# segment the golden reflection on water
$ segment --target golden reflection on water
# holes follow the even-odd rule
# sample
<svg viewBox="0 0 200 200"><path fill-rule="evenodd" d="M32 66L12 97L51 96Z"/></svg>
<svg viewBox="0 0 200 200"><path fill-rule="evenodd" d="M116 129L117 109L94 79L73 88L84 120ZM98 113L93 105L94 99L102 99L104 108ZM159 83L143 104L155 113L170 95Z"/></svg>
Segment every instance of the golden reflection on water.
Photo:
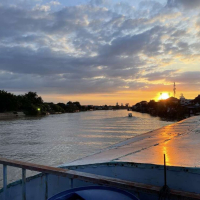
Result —
<svg viewBox="0 0 200 200"><path fill-rule="evenodd" d="M114 138L112 137L119 138L126 138L127 139L128 138L127 135L123 136L124 135L116 135L118 136L114 135L116 136L110 135L105 135L107 136L103 135L81 135L78 137L87 138Z"/></svg>
<svg viewBox="0 0 200 200"><path fill-rule="evenodd" d="M171 157L173 154L170 148L169 141L170 143L171 138L172 138L174 137L170 134L173 133L173 127L169 126L168 125L167 130L165 129L166 130L162 133L163 137L165 137L169 139L169 140L164 142L161 147L163 148L159 151L162 152L163 156L162 157L162 162L160 162L164 164L164 153L165 155L166 165L171 165Z"/></svg>
<svg viewBox="0 0 200 200"><path fill-rule="evenodd" d="M169 151L168 145L167 147L166 144L168 142L165 142L162 147L163 148L162 153L163 151L163 156L165 153L165 155L166 165L170 165ZM163 159L163 164L164 162L164 161ZM164 160L164 157L164 156L163 157Z"/></svg>

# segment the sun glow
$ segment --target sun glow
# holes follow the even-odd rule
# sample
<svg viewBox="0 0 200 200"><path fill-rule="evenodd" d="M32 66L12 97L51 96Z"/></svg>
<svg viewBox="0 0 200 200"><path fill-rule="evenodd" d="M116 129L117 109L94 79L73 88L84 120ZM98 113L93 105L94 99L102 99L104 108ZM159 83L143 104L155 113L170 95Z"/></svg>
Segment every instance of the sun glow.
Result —
<svg viewBox="0 0 200 200"><path fill-rule="evenodd" d="M164 100L169 98L170 97L168 93L164 92L166 93L160 93L159 100Z"/></svg>

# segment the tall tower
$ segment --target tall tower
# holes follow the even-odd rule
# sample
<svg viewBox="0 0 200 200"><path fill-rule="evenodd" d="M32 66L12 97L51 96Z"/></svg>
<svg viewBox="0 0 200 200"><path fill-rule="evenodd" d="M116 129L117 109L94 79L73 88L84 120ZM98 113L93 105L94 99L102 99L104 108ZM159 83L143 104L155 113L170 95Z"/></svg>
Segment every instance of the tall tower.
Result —
<svg viewBox="0 0 200 200"><path fill-rule="evenodd" d="M174 98L176 94L176 85L174 81L173 93L174 91Z"/></svg>

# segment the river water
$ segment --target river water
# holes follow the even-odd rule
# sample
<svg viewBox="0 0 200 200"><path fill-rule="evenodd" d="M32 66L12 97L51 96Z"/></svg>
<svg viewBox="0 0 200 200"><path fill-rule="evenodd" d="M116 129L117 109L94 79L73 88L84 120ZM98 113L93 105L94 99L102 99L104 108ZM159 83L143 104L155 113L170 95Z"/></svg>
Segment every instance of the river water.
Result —
<svg viewBox="0 0 200 200"><path fill-rule="evenodd" d="M172 122L163 121L157 117L153 117L147 114L132 112L133 116L132 118L128 117L128 111L124 110L119 110L115 111L109 110L111 111L95 111L75 113L69 113L57 115L51 115L43 117L28 117L9 120L0 120L0 157L24 161L51 166L56 166L94 153L100 150L134 136L153 130L172 123ZM18 170L8 167L8 178L10 182L20 178L21 174ZM0 187L2 184L2 166L0 166Z"/></svg>

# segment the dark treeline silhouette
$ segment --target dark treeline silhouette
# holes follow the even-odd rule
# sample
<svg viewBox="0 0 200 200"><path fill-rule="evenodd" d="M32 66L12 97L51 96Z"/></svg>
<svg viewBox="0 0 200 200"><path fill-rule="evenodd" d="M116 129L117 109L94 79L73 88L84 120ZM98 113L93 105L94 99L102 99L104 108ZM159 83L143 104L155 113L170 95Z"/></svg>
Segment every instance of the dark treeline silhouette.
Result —
<svg viewBox="0 0 200 200"><path fill-rule="evenodd" d="M44 102L42 98L43 97L38 96L36 92L31 92L31 91L22 95L15 95L6 91L2 90L0 90L0 113L19 111L23 112L27 115L39 115L43 114L44 115L50 113L50 114L65 113L72 113L81 111L102 110L110 110L115 109L113 110L122 109L126 109L128 108L128 104L125 106L118 106L120 105L112 106L106 106L108 105L101 106L97 106L89 105L85 106L81 105L78 101L74 102L70 101L65 104L66 103L59 103L55 104L52 102Z"/></svg>
<svg viewBox="0 0 200 200"><path fill-rule="evenodd" d="M0 112L17 111L24 111L25 114L37 114L38 112L38 108L44 109L43 108L43 103L44 105L42 98L38 96L36 92L31 92L27 93L24 95L15 95L7 92L3 90L0 90Z"/></svg>
<svg viewBox="0 0 200 200"><path fill-rule="evenodd" d="M56 113L75 112L80 111L81 109L85 110L83 109L79 102L72 102L70 101L66 104L62 103L58 103L58 104L44 102L42 98L38 96L36 92L29 92L23 95L15 95L6 91L2 90L0 90L0 112L22 111L23 112L27 115L34 115L52 113L52 114Z"/></svg>
<svg viewBox="0 0 200 200"><path fill-rule="evenodd" d="M144 101L142 101L136 104L132 107L132 110L135 111L144 113L148 113L152 115L153 116L158 116L165 119L172 120L181 120L194 115L199 115L200 113L200 95L193 100L188 101L187 103L176 98L172 97L169 98L165 100L161 100L157 102L153 100L148 101L150 102Z"/></svg>

